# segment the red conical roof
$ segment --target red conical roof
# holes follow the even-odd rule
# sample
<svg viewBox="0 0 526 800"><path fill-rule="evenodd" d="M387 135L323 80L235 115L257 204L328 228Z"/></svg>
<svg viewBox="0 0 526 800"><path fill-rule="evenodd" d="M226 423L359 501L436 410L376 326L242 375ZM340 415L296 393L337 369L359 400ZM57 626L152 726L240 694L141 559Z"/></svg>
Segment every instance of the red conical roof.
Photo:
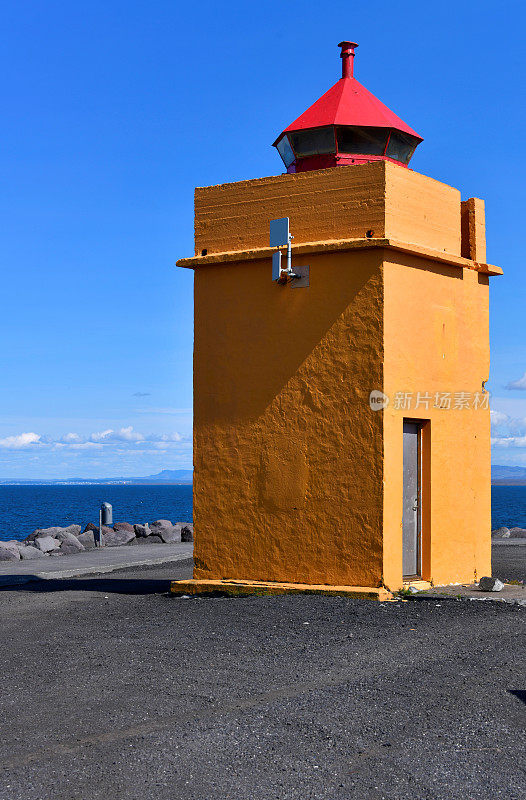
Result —
<svg viewBox="0 0 526 800"><path fill-rule="evenodd" d="M423 139L419 135L354 78L353 71L356 43L344 40L338 45L341 49L342 69L342 78L281 133L274 143L286 167L288 172L303 171L355 164L361 164L380 159L394 162L407 167L415 149Z"/></svg>
<svg viewBox="0 0 526 800"><path fill-rule="evenodd" d="M332 125L363 126L394 128L415 137L422 142L422 138L353 77L346 77L339 80L301 115L281 133Z"/></svg>

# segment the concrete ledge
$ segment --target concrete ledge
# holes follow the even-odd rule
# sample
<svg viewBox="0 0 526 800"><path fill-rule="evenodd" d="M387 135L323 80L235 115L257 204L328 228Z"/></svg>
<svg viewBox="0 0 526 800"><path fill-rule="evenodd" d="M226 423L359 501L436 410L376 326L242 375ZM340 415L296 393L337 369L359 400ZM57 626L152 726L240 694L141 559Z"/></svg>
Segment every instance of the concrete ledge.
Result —
<svg viewBox="0 0 526 800"><path fill-rule="evenodd" d="M509 538L507 539L492 539L491 546L526 546L526 539L514 538Z"/></svg>
<svg viewBox="0 0 526 800"><path fill-rule="evenodd" d="M294 583L286 583L255 581L221 580L193 580L180 580L171 582L171 593L192 595L218 593L234 596L245 595L274 595L297 594L313 594L331 596L342 596L354 598L384 601L392 599L392 594L384 588L349 586L317 585Z"/></svg>
<svg viewBox="0 0 526 800"><path fill-rule="evenodd" d="M503 275L503 270L497 266L478 262L453 254L389 238L357 238L349 239L320 241L292 244L292 256L336 252L343 252L354 250L380 248L390 249L431 260L462 268L470 269L489 275ZM276 248L264 247L237 251L226 251L179 259L175 264L179 267L194 269L204 265L215 265L264 259L271 259Z"/></svg>

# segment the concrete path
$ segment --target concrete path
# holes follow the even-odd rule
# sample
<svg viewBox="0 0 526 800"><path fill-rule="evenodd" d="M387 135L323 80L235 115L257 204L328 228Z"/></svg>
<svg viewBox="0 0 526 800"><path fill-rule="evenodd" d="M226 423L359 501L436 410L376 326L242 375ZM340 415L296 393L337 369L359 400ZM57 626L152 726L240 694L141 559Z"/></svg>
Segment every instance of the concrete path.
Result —
<svg viewBox="0 0 526 800"><path fill-rule="evenodd" d="M492 539L492 546L526 546L526 539L512 538L507 539Z"/></svg>
<svg viewBox="0 0 526 800"><path fill-rule="evenodd" d="M75 555L0 563L0 586L7 586L20 583L25 583L36 578L53 580L89 574L106 573L125 568L159 564L174 562L191 558L193 554L193 543L156 544L110 547L89 551Z"/></svg>

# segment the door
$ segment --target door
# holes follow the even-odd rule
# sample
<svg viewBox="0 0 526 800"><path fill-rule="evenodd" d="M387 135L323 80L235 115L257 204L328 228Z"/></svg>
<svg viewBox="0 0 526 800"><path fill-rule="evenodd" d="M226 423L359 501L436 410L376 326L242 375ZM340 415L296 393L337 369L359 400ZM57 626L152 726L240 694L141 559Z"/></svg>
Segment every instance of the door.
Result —
<svg viewBox="0 0 526 800"><path fill-rule="evenodd" d="M404 421L403 426L403 577L419 576L421 571L420 565L421 551L420 541L421 493L420 481L421 469L421 428L419 424L412 422Z"/></svg>

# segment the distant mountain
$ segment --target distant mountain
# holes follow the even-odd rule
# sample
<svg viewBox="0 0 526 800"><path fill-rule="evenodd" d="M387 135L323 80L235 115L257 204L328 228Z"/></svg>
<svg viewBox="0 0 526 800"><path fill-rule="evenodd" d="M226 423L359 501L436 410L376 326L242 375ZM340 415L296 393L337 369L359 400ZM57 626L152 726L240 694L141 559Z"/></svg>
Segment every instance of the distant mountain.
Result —
<svg viewBox="0 0 526 800"><path fill-rule="evenodd" d="M505 483L513 483L526 482L526 468L519 466L497 465L492 465L491 472L491 476L492 482Z"/></svg>
<svg viewBox="0 0 526 800"><path fill-rule="evenodd" d="M165 469L156 474L143 477L87 478L47 479L0 479L0 485L28 485L36 484L40 485L45 484L57 485L72 484L132 484L139 485L170 484L191 484L193 481L193 470L171 470Z"/></svg>
<svg viewBox="0 0 526 800"><path fill-rule="evenodd" d="M147 480L170 481L193 481L193 470L173 470L165 469L160 472L146 477L147 478L141 478L129 479L132 480Z"/></svg>

